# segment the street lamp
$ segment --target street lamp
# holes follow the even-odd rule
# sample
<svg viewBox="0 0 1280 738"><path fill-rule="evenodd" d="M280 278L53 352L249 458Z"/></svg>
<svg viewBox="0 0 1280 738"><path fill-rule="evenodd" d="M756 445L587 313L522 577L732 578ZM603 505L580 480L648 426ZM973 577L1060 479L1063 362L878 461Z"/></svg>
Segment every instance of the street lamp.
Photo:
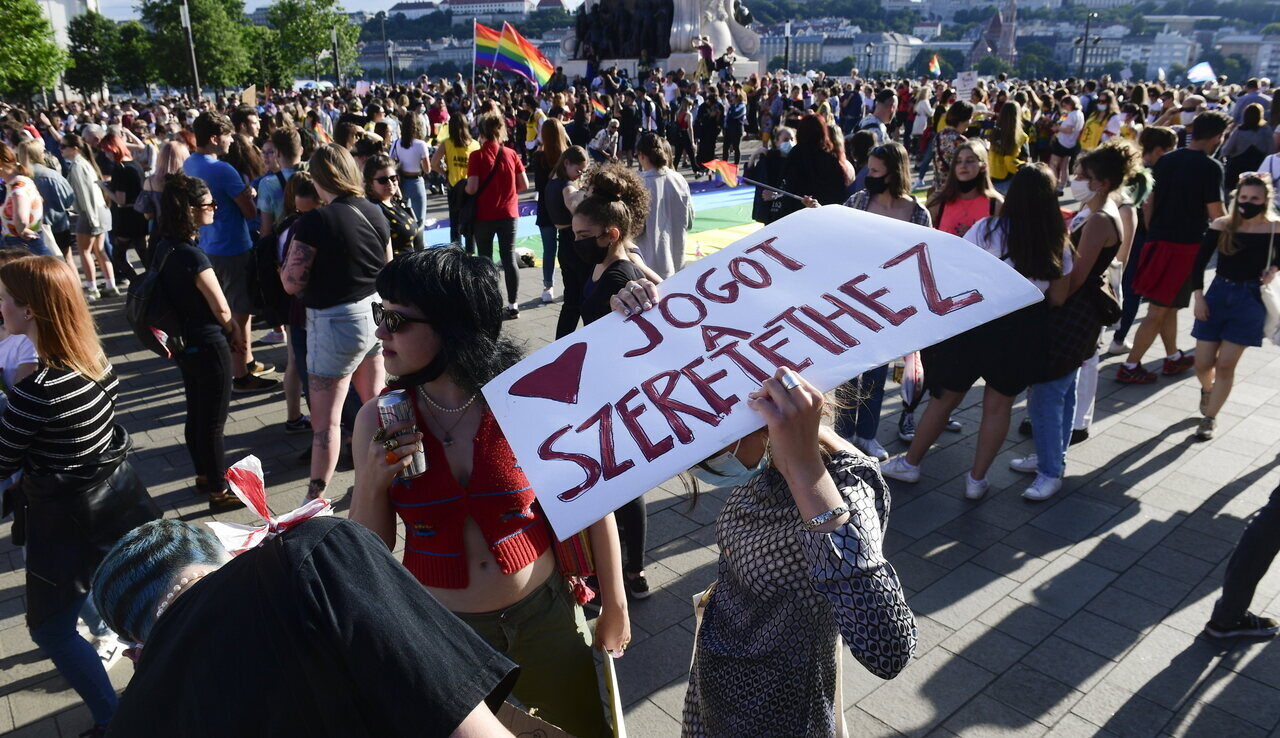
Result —
<svg viewBox="0 0 1280 738"><path fill-rule="evenodd" d="M1083 81L1085 76L1088 51L1089 44L1098 45L1101 40L1101 36L1096 36L1090 37L1090 32L1092 20L1098 18L1098 13L1093 12L1086 14L1086 23L1084 37L1078 37L1074 40L1074 44L1081 47L1081 56L1078 77Z"/></svg>
<svg viewBox="0 0 1280 738"><path fill-rule="evenodd" d="M789 71L791 32L792 28L791 21L789 20L785 22L784 29L784 69Z"/></svg>
<svg viewBox="0 0 1280 738"><path fill-rule="evenodd" d="M866 73L868 77L870 77L871 69L871 59L873 48L873 43L867 42L864 48L866 60Z"/></svg>
<svg viewBox="0 0 1280 738"><path fill-rule="evenodd" d="M381 38L383 46L387 70L386 78L390 80L392 73L392 68L393 62L388 45L385 30L386 11L380 11L376 14L376 18L380 21L381 33Z"/></svg>

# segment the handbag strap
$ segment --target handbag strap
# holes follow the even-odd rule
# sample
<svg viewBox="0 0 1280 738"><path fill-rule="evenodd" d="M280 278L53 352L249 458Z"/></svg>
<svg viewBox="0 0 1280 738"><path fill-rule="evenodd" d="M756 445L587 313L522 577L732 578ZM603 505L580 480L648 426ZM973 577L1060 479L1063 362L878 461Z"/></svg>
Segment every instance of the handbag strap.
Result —
<svg viewBox="0 0 1280 738"><path fill-rule="evenodd" d="M1268 252L1267 260L1264 265L1263 275L1260 279L1260 283L1264 279L1266 274L1270 269L1274 260L1274 246L1276 227L1275 221L1272 221L1269 239Z"/></svg>
<svg viewBox="0 0 1280 738"><path fill-rule="evenodd" d="M359 208L349 201L343 203L356 212L365 223L371 229L377 239L381 240L381 235L377 228L373 226L371 222L363 212Z"/></svg>
<svg viewBox="0 0 1280 738"><path fill-rule="evenodd" d="M504 151L505 147L499 144L497 150L493 167L484 180L477 189L476 193L471 197L478 198L496 174L500 165L505 161Z"/></svg>

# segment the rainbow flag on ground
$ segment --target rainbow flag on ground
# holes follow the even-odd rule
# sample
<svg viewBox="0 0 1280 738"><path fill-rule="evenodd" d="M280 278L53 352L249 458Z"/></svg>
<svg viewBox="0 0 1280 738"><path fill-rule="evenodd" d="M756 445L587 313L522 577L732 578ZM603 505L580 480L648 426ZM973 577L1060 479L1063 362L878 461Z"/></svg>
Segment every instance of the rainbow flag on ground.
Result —
<svg viewBox="0 0 1280 738"><path fill-rule="evenodd" d="M504 26L498 46L495 61L496 68L514 72L528 78L539 88L549 81L554 71L554 67L540 51L508 22L504 22Z"/></svg>
<svg viewBox="0 0 1280 738"><path fill-rule="evenodd" d="M591 103L594 112L597 117L606 117L608 113L607 109L599 99L592 98Z"/></svg>
<svg viewBox="0 0 1280 738"><path fill-rule="evenodd" d="M738 166L723 160L712 160L701 164L705 167L720 174L726 186L730 188L735 188L739 185L738 176Z"/></svg>
<svg viewBox="0 0 1280 738"><path fill-rule="evenodd" d="M475 66L496 67L496 58L501 37L501 33L478 22L474 22Z"/></svg>
<svg viewBox="0 0 1280 738"><path fill-rule="evenodd" d="M937 54L934 54L931 58L928 67L929 73L937 76L941 74L941 70L939 58Z"/></svg>

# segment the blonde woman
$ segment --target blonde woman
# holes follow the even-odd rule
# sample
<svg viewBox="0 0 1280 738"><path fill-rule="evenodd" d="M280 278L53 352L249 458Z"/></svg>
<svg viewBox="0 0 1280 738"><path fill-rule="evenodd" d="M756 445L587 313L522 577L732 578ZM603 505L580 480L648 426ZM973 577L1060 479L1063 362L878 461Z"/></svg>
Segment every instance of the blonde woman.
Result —
<svg viewBox="0 0 1280 738"><path fill-rule="evenodd" d="M1216 427L1216 416L1226 402L1233 386L1236 367L1246 348L1261 346L1266 312L1260 298L1260 286L1274 279L1280 260L1280 253L1273 248L1273 241L1280 219L1272 206L1274 199L1274 183L1266 173L1249 173L1241 177L1228 214L1213 221L1202 242L1192 274L1194 315L1192 335L1196 340L1195 371L1201 386L1199 410L1202 416L1195 436L1203 441L1212 438ZM1204 271L1215 250L1218 254L1216 274L1208 290L1203 289Z"/></svg>
<svg viewBox="0 0 1280 738"><path fill-rule="evenodd" d="M148 221L154 221L158 214L160 196L164 189L167 178L171 175L183 173L183 164L190 153L185 143L179 139L172 139L161 145L158 150L153 171L144 182L142 191L138 196L133 207L145 216Z"/></svg>
<svg viewBox="0 0 1280 738"><path fill-rule="evenodd" d="M958 145L951 159L949 171L939 189L932 194L926 204L935 227L962 238L977 221L996 214L1004 197L997 191L992 182L988 165L989 153L986 143L979 139L970 139Z"/></svg>

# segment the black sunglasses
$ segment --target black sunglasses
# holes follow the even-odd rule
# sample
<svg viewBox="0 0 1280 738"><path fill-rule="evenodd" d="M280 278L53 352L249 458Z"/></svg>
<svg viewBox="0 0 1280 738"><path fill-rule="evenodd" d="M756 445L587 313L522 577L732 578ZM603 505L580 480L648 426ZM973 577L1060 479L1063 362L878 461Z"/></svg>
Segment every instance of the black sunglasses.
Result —
<svg viewBox="0 0 1280 738"><path fill-rule="evenodd" d="M431 324L428 320L410 317L396 311L386 310L381 302L374 302L372 306L372 314L375 325L385 327L388 333L395 334L407 323Z"/></svg>
<svg viewBox="0 0 1280 738"><path fill-rule="evenodd" d="M399 178L398 175L387 175L389 176L377 177L373 178L374 182L384 185L384 186L394 182L398 182Z"/></svg>

